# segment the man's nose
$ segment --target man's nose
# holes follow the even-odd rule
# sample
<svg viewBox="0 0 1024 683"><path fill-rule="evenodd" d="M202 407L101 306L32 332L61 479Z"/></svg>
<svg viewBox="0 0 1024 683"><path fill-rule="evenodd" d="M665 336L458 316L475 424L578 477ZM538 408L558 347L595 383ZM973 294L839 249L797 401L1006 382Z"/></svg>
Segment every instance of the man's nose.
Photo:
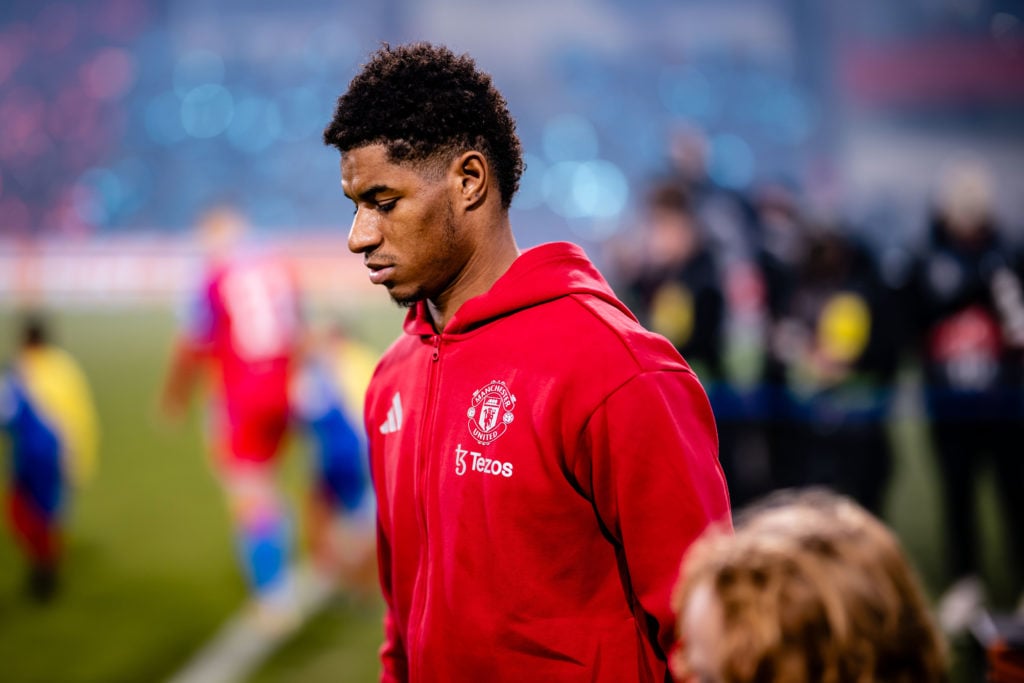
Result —
<svg viewBox="0 0 1024 683"><path fill-rule="evenodd" d="M348 248L354 253L361 253L373 248L379 244L381 236L374 223L373 217L369 215L362 209L358 209L354 217L348 236Z"/></svg>

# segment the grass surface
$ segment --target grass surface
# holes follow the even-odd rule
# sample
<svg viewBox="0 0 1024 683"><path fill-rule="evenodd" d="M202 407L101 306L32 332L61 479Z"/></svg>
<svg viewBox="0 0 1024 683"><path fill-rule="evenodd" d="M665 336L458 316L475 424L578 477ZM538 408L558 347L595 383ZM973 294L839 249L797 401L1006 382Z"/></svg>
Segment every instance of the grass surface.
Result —
<svg viewBox="0 0 1024 683"><path fill-rule="evenodd" d="M170 311L128 309L60 312L54 315L56 338L79 359L92 383L102 426L101 460L97 478L74 498L69 517L66 564L60 596L52 605L36 606L23 596L23 564L7 533L0 533L0 680L21 683L134 682L163 680L176 671L245 599L246 591L233 555L226 513L201 444L199 410L175 430L154 420L155 399L170 349L175 324ZM372 681L376 678L381 609L379 598L338 598L255 674L254 682ZM922 424L909 416L894 423L893 434L899 452L885 516L901 538L931 595L936 595L946 581L941 565L940 499ZM985 569L995 598L1006 606L1014 601L1023 579L1009 567L1000 541L998 512L990 494L992 481L981 481ZM343 317L352 332L380 350L398 333L402 312L385 308L348 313ZM283 474L290 496L297 503L305 477L302 443L291 443ZM0 358L8 358L17 323L13 310L0 310ZM967 681L970 649L962 644L955 649L958 659L957 680Z"/></svg>
<svg viewBox="0 0 1024 683"><path fill-rule="evenodd" d="M66 569L57 603L42 607L23 597L23 562L5 535L0 548L0 661L4 662L5 681L156 681L203 641L241 598L245 587L233 570L226 520L218 493L201 456L200 439L194 420L177 430L159 429L154 417L155 398L169 348L173 322L170 316L113 313L61 315L54 326L59 339L79 360L91 381L102 429L99 470L88 488L74 494L68 513ZM2 327L13 332L17 325L7 316Z"/></svg>
<svg viewBox="0 0 1024 683"><path fill-rule="evenodd" d="M0 540L0 681L60 683L164 680L177 669L245 599L246 589L233 555L226 511L203 451L198 406L182 426L167 426L155 418L156 399L172 343L175 322L169 310L126 310L55 313L52 324L57 340L77 357L90 380L101 422L100 462L96 478L72 499L68 518L65 565L59 598L51 605L37 605L24 597L24 564L5 527ZM325 619L337 614L349 631L366 631L362 641L379 639L379 618L370 607L354 611L331 607ZM300 444L292 443L284 474L296 504L304 472ZM0 358L8 359L18 323L14 311L0 311ZM374 649L361 647L359 656L375 668ZM2 446L0 455L7 464L8 453Z"/></svg>

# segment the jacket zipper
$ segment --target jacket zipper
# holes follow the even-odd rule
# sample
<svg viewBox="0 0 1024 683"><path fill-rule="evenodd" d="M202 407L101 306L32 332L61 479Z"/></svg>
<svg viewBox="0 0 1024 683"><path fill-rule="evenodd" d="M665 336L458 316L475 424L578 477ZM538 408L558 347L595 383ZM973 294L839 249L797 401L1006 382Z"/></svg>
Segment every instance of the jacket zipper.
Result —
<svg viewBox="0 0 1024 683"><path fill-rule="evenodd" d="M418 632L421 643L426 619L426 600L430 584L430 570L431 566L427 517L431 457L434 453L431 440L437 409L437 386L438 382L441 334L434 334L431 340L433 348L429 365L428 379L424 418L421 429L417 459L417 487L419 491L419 499L418 512L421 536L421 564L418 570L421 574L416 582L420 584L419 597L419 623ZM423 671L423 664L421 660L423 648L417 644L416 649L416 667L410 667L410 676L414 681L417 677L414 672Z"/></svg>

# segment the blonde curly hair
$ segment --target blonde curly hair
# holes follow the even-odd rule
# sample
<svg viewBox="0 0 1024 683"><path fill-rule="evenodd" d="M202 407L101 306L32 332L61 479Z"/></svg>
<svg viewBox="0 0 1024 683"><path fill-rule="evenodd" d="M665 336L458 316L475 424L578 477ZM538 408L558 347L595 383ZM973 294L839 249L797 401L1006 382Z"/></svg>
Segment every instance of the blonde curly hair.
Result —
<svg viewBox="0 0 1024 683"><path fill-rule="evenodd" d="M698 590L705 590L707 608L696 619L718 618L722 633L702 671L694 669L684 641L673 657L673 671L679 680L724 683L930 683L948 680L945 644L934 625L917 578L897 539L881 522L852 500L821 490L774 495L738 517L735 532L712 528L687 551L673 599L682 634L685 612Z"/></svg>

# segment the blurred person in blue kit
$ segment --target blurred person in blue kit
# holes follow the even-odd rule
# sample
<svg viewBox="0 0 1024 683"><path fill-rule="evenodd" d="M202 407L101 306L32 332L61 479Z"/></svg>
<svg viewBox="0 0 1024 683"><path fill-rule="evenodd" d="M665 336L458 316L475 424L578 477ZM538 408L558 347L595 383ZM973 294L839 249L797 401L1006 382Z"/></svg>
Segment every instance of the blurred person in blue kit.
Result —
<svg viewBox="0 0 1024 683"><path fill-rule="evenodd" d="M775 460L776 485L786 488L822 485L849 496L876 515L881 515L892 467L892 451L887 429L894 381L900 354L896 307L892 295L879 274L873 253L844 226L827 219L808 224L806 238L784 310L774 334L775 355L784 363L791 436Z"/></svg>
<svg viewBox="0 0 1024 683"><path fill-rule="evenodd" d="M363 399L378 358L376 354L347 334L343 326L336 323L317 333L311 333L291 386L292 414L313 453L308 505L309 541L314 566L325 580L357 588L367 588L375 580L375 503L369 480L366 437L362 424Z"/></svg>
<svg viewBox="0 0 1024 683"><path fill-rule="evenodd" d="M75 358L52 342L47 323L41 315L29 314L23 321L20 344L13 358L0 377L0 426L7 433L11 458L7 513L12 530L28 562L27 592L33 598L42 602L53 597L58 587L58 572L62 555L62 534L72 486L85 484L92 476L97 462L98 420L88 382Z"/></svg>
<svg viewBox="0 0 1024 683"><path fill-rule="evenodd" d="M1024 575L1024 463L1021 453L1024 431L1021 408L1024 389L1024 300L1020 273L1014 270L1009 245L993 214L994 179L988 166L976 160L959 160L948 165L940 175L933 213L925 243L914 264L905 304L914 324L913 337L922 359L925 403L944 496L944 537L948 575L952 582L937 605L940 624L950 635L962 632L977 617L987 598L980 563L978 512L975 484L981 471L989 462L993 466L1004 519L1009 566L1018 587Z"/></svg>

